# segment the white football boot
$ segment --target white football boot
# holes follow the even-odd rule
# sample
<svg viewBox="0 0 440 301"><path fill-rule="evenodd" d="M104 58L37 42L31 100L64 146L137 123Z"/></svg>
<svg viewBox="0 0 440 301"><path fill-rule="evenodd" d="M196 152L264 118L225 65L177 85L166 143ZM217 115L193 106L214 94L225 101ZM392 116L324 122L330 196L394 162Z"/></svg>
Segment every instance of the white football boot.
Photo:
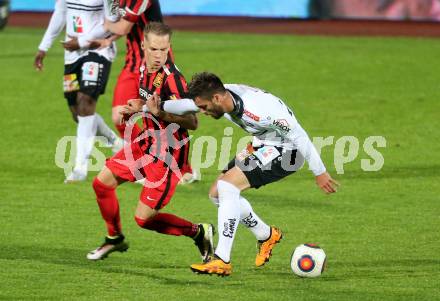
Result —
<svg viewBox="0 0 440 301"><path fill-rule="evenodd" d="M185 173L180 180L178 184L179 185L187 185L201 180L201 173L196 170L194 168L192 173Z"/></svg>
<svg viewBox="0 0 440 301"><path fill-rule="evenodd" d="M112 238L106 237L104 242L101 246L94 250L90 251L87 255L87 259L92 260L100 260L104 259L111 253L116 251L121 252L126 252L129 247L128 243L124 242L125 237L121 234L116 238Z"/></svg>
<svg viewBox="0 0 440 301"><path fill-rule="evenodd" d="M85 181L87 177L87 167L83 168L79 168L75 167L72 171L66 178L64 181L65 184L75 183L78 182Z"/></svg>

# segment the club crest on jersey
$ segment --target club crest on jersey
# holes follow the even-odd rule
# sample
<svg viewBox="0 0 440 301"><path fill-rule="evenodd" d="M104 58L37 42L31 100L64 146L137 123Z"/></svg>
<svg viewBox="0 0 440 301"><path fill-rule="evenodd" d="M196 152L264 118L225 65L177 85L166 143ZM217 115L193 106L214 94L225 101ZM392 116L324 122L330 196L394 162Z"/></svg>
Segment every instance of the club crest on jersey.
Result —
<svg viewBox="0 0 440 301"><path fill-rule="evenodd" d="M273 121L273 125L286 133L289 133L291 129L290 128L289 124L288 124L287 120L283 119L277 119Z"/></svg>
<svg viewBox="0 0 440 301"><path fill-rule="evenodd" d="M83 33L83 25L81 17L73 16L73 29L75 33Z"/></svg>
<svg viewBox="0 0 440 301"><path fill-rule="evenodd" d="M164 74L163 73L159 73L159 75L158 73L154 80L153 85L154 86L157 88L159 88L162 84L164 76Z"/></svg>
<svg viewBox="0 0 440 301"><path fill-rule="evenodd" d="M244 114L255 121L259 122L260 121L260 117L245 109L244 110Z"/></svg>

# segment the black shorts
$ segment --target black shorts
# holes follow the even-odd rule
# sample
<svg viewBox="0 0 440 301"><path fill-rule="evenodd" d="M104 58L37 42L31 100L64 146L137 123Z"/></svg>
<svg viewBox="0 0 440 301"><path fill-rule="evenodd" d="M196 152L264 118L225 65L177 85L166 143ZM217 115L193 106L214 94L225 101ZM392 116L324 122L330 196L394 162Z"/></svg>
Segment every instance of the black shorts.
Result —
<svg viewBox="0 0 440 301"><path fill-rule="evenodd" d="M289 150L274 146L263 146L256 148L249 146L237 155L234 159L230 161L227 167L222 171L224 173L236 166L241 169L249 182L251 188L258 188L262 186L279 180L297 171L303 166L304 160L301 155L297 156L297 150Z"/></svg>
<svg viewBox="0 0 440 301"><path fill-rule="evenodd" d="M64 95L68 102L69 106L76 105L77 92L79 91L97 100L100 94L104 94L106 85L109 77L111 66L111 62L104 57L91 51L88 55L82 57L72 64L65 65L63 85L64 87Z"/></svg>

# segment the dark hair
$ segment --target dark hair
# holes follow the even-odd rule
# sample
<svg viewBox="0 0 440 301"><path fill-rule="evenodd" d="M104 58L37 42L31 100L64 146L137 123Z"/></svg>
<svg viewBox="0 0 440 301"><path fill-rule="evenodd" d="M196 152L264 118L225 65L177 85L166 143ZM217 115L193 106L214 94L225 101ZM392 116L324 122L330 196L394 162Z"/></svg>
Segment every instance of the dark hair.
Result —
<svg viewBox="0 0 440 301"><path fill-rule="evenodd" d="M222 82L219 77L212 73L208 72L203 72L201 73L196 73L192 78L191 82L188 87L189 91L189 96L193 99L196 97L200 97L210 100L214 94L219 93L225 93L226 90Z"/></svg>
<svg viewBox="0 0 440 301"><path fill-rule="evenodd" d="M171 27L163 23L159 22L149 22L145 27L143 33L145 38L147 38L148 33L152 33L157 35L159 36L163 36L168 35L171 39L172 34L172 30Z"/></svg>

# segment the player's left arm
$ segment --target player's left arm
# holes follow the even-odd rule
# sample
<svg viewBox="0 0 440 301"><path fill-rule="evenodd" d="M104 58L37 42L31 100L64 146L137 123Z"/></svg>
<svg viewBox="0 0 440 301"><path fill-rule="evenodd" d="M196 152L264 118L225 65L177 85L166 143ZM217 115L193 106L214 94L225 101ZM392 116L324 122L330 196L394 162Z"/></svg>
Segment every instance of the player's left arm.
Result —
<svg viewBox="0 0 440 301"><path fill-rule="evenodd" d="M309 168L312 172L314 174L316 183L321 190L327 194L336 192L338 184L330 175L327 171L325 165L308 135L298 122L290 108L283 104L283 105L273 109L270 115L270 119L269 124L265 125L270 127L278 133L284 139L291 142L295 148L304 158L308 162Z"/></svg>
<svg viewBox="0 0 440 301"><path fill-rule="evenodd" d="M333 179L327 171L323 162L315 147L307 134L300 124L296 123L291 132L286 135L288 139L292 141L296 148L306 160L309 164L309 168L315 176L316 183L320 189L324 192L328 194L336 192L339 185L339 183Z"/></svg>

